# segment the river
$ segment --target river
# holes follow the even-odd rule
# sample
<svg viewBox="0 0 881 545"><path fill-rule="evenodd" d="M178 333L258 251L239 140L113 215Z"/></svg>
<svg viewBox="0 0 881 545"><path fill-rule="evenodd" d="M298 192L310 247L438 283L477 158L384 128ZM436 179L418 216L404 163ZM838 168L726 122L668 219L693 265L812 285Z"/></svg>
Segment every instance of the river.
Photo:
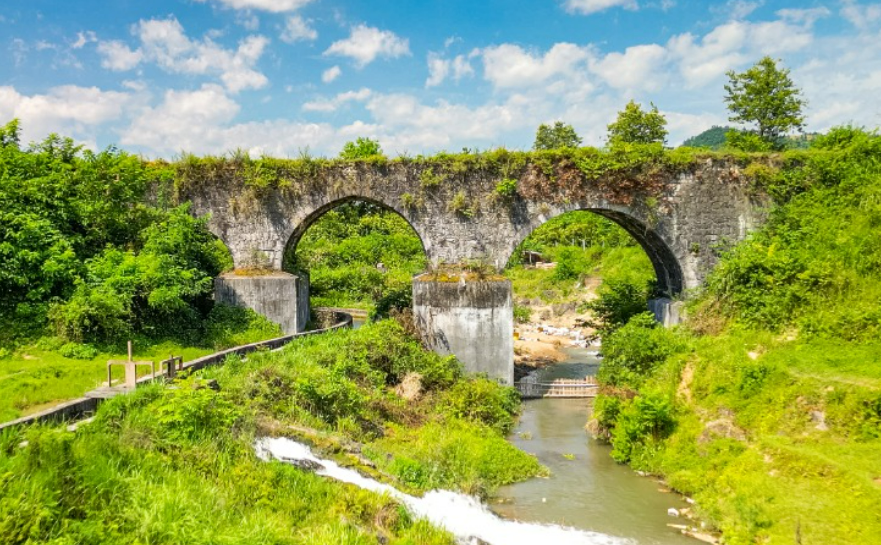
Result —
<svg viewBox="0 0 881 545"><path fill-rule="evenodd" d="M667 509L688 507L677 494L661 491L665 488L654 479L637 476L629 467L617 464L610 456L610 447L591 438L584 428L587 420L589 399L539 399L525 401L519 422L510 439L516 446L535 455L551 472L551 478L534 479L502 488L492 506L494 511L505 518L541 523L552 523L629 539L641 545L694 545L698 542L665 525L684 522L667 515ZM567 349L568 361L541 370L542 381L564 378L582 378L596 373L600 361L585 349Z"/></svg>

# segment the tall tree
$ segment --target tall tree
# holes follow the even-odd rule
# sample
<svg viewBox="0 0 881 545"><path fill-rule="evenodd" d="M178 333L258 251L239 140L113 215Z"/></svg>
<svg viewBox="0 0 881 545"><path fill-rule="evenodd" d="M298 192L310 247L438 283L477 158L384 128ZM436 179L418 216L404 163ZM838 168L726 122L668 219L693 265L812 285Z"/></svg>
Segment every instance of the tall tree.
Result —
<svg viewBox="0 0 881 545"><path fill-rule="evenodd" d="M650 111L644 111L640 105L631 100L619 114L615 122L608 125L608 143L613 146L620 143L665 143L668 132L666 128L667 120L652 102Z"/></svg>
<svg viewBox="0 0 881 545"><path fill-rule="evenodd" d="M564 148L576 148L581 145L582 140L575 131L572 125L566 124L561 121L557 121L552 125L542 124L538 127L535 140L533 147L534 150L550 150Z"/></svg>
<svg viewBox="0 0 881 545"><path fill-rule="evenodd" d="M754 133L766 142L776 143L786 134L793 130L802 130L804 126L803 108L806 104L801 95L801 91L794 84L790 77L788 69L779 67L777 61L767 56L743 73L728 72L729 83L724 86L726 92L725 101L731 114L729 121L754 125Z"/></svg>

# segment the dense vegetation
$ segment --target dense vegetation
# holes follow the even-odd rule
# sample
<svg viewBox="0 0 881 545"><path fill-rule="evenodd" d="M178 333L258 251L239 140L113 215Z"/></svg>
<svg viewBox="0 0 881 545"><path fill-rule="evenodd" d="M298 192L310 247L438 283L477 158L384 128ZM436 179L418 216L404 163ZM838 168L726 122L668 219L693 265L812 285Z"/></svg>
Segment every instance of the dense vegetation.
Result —
<svg viewBox="0 0 881 545"><path fill-rule="evenodd" d="M732 250L709 278L705 292L691 304L687 326L674 331L658 328L645 316L637 316L605 338L601 379L606 388L596 407L597 425L610 436L618 460L665 476L672 486L696 498L699 515L724 533L726 543L837 543L860 544L881 542L881 521L877 516L881 495L881 348L878 337L881 320L881 136L851 128L840 128L812 140L812 150L780 168L769 168L759 179L779 201L766 227Z"/></svg>
<svg viewBox="0 0 881 545"><path fill-rule="evenodd" d="M205 222L188 215L186 205L172 206L163 191L173 172L166 167L153 168L139 158L114 149L96 153L78 147L70 139L54 136L25 148L20 145L18 125L15 121L0 129L0 355L0 419L7 420L41 404L80 395L100 382L108 356L124 352L125 340L134 339L138 356L168 356L169 352L193 354L278 334L277 327L249 311L212 305L213 277L232 264L228 252L206 229Z"/></svg>
<svg viewBox="0 0 881 545"><path fill-rule="evenodd" d="M438 486L484 495L498 486L542 472L536 459L512 447L501 434L511 427L519 401L514 391L482 379L463 379L457 361L424 351L396 322L384 321L355 330L302 339L279 352L258 354L177 382L174 387L154 385L103 404L94 421L72 434L62 429L35 428L28 431L24 447L21 432L0 434L0 533L7 544L44 543L131 543L452 544L452 536L413 518L390 498L338 483L278 462L260 462L252 448L256 437L267 434L303 437L326 454L416 493ZM206 387L203 378L216 378L220 391ZM380 469L372 469L366 455Z"/></svg>
<svg viewBox="0 0 881 545"><path fill-rule="evenodd" d="M368 309L385 316L391 308L408 308L411 297L411 277L426 269L426 261L421 241L406 221L396 213L374 204L356 201L344 204L326 213L310 227L299 242L294 252L288 252L285 268L292 271L306 271L310 279L310 292L313 305Z"/></svg>

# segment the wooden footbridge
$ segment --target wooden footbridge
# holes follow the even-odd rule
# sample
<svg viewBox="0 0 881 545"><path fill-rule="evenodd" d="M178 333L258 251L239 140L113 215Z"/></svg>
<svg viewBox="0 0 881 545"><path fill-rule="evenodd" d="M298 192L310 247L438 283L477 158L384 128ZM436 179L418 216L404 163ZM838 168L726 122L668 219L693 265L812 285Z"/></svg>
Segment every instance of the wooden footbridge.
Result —
<svg viewBox="0 0 881 545"><path fill-rule="evenodd" d="M582 379L558 379L548 382L540 382L538 376L529 375L517 382L516 386L523 399L550 398L591 398L596 397L599 387L595 377L589 376Z"/></svg>

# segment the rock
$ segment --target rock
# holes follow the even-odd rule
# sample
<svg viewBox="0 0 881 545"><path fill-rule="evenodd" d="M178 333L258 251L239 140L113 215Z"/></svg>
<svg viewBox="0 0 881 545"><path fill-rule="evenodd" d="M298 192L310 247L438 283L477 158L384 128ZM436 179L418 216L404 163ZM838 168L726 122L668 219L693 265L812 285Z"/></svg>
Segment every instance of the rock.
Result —
<svg viewBox="0 0 881 545"><path fill-rule="evenodd" d="M691 505L693 505L696 503L694 499L686 496L685 501Z"/></svg>
<svg viewBox="0 0 881 545"><path fill-rule="evenodd" d="M303 459L294 459L281 457L280 461L306 471L314 472L325 468L323 465L313 460Z"/></svg>
<svg viewBox="0 0 881 545"><path fill-rule="evenodd" d="M672 508L668 508L667 512L668 516L676 517L680 517L680 513L677 509L670 507Z"/></svg>
<svg viewBox="0 0 881 545"><path fill-rule="evenodd" d="M827 431L829 428L825 421L825 411L810 411L811 420L816 423L815 428L820 431Z"/></svg>
<svg viewBox="0 0 881 545"><path fill-rule="evenodd" d="M729 438L741 441L746 441L746 433L735 425L728 417L709 422L705 424L703 432L698 438L698 442L702 444L710 441L715 438Z"/></svg>
<svg viewBox="0 0 881 545"><path fill-rule="evenodd" d="M422 393L421 374L413 372L408 372L404 377L400 384L395 387L395 393L402 398L408 401L416 401L421 397Z"/></svg>

